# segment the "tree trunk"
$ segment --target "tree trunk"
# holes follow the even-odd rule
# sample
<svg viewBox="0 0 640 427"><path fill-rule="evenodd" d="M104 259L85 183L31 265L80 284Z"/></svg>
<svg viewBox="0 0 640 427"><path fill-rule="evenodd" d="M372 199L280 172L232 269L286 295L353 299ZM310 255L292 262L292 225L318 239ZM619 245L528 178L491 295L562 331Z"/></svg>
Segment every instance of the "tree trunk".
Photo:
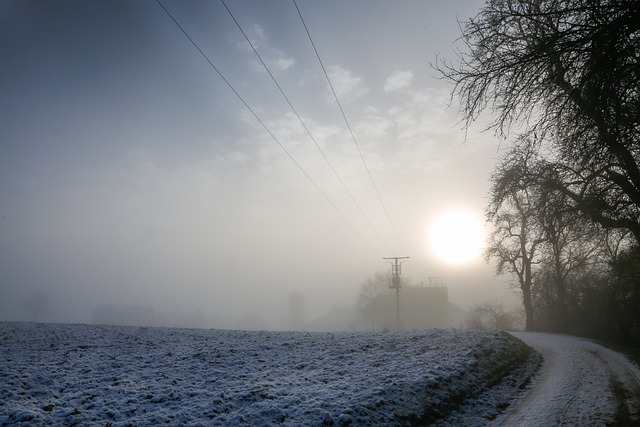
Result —
<svg viewBox="0 0 640 427"><path fill-rule="evenodd" d="M567 332L568 329L567 320L566 286L563 273L562 262L560 256L560 250L558 246L554 245L555 280L556 290L556 323L555 328L557 332Z"/></svg>
<svg viewBox="0 0 640 427"><path fill-rule="evenodd" d="M534 327L533 309L531 291L532 279L531 264L531 260L525 256L523 257L524 269L524 276L521 282L521 288L523 295L523 303L525 311L525 331L532 331Z"/></svg>
<svg viewBox="0 0 640 427"><path fill-rule="evenodd" d="M534 329L533 318L533 309L531 295L530 286L528 287L523 286L521 287L523 294L523 301L525 312L525 331L531 331Z"/></svg>

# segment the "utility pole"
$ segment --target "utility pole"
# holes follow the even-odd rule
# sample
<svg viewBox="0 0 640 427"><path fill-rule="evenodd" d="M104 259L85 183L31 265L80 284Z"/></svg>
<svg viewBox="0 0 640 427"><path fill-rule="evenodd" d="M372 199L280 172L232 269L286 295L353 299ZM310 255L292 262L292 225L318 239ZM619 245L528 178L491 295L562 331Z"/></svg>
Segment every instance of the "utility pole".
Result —
<svg viewBox="0 0 640 427"><path fill-rule="evenodd" d="M391 263L392 269L392 274L390 288L395 289L396 297L397 328L400 329L401 324L400 317L400 306L401 270L401 264L398 260L405 259L409 259L408 255L403 257L396 257L382 258L385 260L395 260Z"/></svg>

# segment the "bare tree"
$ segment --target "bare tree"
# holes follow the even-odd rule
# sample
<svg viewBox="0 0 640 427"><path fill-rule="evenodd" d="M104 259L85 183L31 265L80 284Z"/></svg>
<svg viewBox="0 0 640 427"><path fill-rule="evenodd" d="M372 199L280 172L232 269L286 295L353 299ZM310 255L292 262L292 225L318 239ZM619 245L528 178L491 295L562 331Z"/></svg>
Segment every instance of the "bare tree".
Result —
<svg viewBox="0 0 640 427"><path fill-rule="evenodd" d="M564 194L552 191L543 187L541 190L545 196L539 215L540 225L546 241L541 247L540 256L545 274L540 277L542 286L542 277L547 278L547 285L553 286L552 298L547 299L547 305L551 310L551 315L554 329L563 332L568 332L568 314L569 304L575 301L571 294L579 292L579 289L571 289L571 285L577 285L572 279L582 271L597 263L602 262L603 248L606 235L600 226L588 220L569 205Z"/></svg>
<svg viewBox="0 0 640 427"><path fill-rule="evenodd" d="M539 144L531 136L522 136L506 155L493 175L488 216L494 227L487 252L487 259L497 261L497 269L499 273L507 272L515 275L522 290L528 329L534 326L533 313L536 313L537 326L565 332L569 330L569 307L578 305L582 284L574 280L597 263L604 264L608 260L605 249L615 250L610 245L619 246L621 242L615 233L607 232L571 205L567 194L545 184L557 174L554 164L542 158L538 153Z"/></svg>
<svg viewBox="0 0 640 427"><path fill-rule="evenodd" d="M486 108L492 108L495 119L491 126L499 136L505 137L514 125L523 126L552 142L556 150L556 169L559 173L546 184L565 194L575 207L605 227L629 230L640 244L640 4L636 1L606 0L575 0L553 1L527 0L489 0L480 13L463 26L462 39L468 50L459 54L459 63L437 61L434 67L455 84L454 94L462 97L461 111L468 125Z"/></svg>
<svg viewBox="0 0 640 427"><path fill-rule="evenodd" d="M525 312L525 330L532 330L534 326L534 316L532 298L532 288L537 254L539 247L545 240L544 234L536 222L540 205L529 179L532 169L536 167L538 160L533 146L528 139L523 141L507 154L490 179L492 183L489 206L487 210L487 219L493 226L485 256L487 261L495 261L497 274L508 273L514 275L521 290Z"/></svg>
<svg viewBox="0 0 640 427"><path fill-rule="evenodd" d="M379 295L386 295L392 293L391 284L391 273L387 271L388 272L377 272L373 277L368 279L361 284L359 294L355 304L356 308L361 309L368 305L370 301ZM405 278L401 278L401 285L403 286L409 284L409 280Z"/></svg>

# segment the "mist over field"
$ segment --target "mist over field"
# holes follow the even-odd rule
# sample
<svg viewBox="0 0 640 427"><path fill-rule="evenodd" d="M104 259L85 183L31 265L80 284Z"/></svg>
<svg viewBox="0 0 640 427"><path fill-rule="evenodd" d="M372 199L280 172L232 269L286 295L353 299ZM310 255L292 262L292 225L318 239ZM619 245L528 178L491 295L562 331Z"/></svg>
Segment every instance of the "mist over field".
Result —
<svg viewBox="0 0 640 427"><path fill-rule="evenodd" d="M0 54L5 59L0 76L0 320L92 323L106 311L131 310L154 324L231 328L291 328L291 296L299 295L303 322L311 322L339 308L354 307L362 282L391 266L382 257L409 256L401 274L416 285L438 276L448 287L449 301L463 308L492 300L516 305L517 297L478 255L462 264L446 263L429 244L432 223L449 211L465 211L482 220L490 176L500 143L480 125L464 131L450 99L450 86L436 78L428 64L439 54L453 56L459 31L458 22L476 14L483 1L423 2L297 2L327 73L326 77L293 2L246 1L226 5L296 109L291 109L222 3L163 1L164 6L266 126L267 131L156 2L100 1L35 2L3 1L0 10L3 39ZM347 126L333 93L344 110Z"/></svg>

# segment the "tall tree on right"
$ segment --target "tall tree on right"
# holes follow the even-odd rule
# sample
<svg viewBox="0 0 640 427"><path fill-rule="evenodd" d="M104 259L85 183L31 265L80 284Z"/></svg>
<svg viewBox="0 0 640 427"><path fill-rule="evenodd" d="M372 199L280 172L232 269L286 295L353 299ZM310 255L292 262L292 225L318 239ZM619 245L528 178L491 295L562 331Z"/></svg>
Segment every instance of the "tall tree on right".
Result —
<svg viewBox="0 0 640 427"><path fill-rule="evenodd" d="M476 119L481 112L489 107L495 115L492 127L500 137L505 137L514 125L523 126L553 144L557 174L544 185L563 193L573 206L604 227L628 230L640 244L640 2L633 0L488 0L487 4L476 17L468 21L463 28L462 39L468 50L460 53L459 62L438 61L435 66L444 76L455 84L454 94L462 97L461 111L468 124Z"/></svg>
<svg viewBox="0 0 640 427"><path fill-rule="evenodd" d="M504 157L491 178L491 188L486 216L493 227L485 253L486 261L495 261L497 274L512 274L517 280L517 286L521 289L525 316L525 330L532 330L535 325L534 319L533 290L534 278L539 250L546 239L543 227L541 227L539 213L543 207L539 187L535 185L538 175L538 170L542 162L535 152L535 144L529 139L523 137Z"/></svg>

